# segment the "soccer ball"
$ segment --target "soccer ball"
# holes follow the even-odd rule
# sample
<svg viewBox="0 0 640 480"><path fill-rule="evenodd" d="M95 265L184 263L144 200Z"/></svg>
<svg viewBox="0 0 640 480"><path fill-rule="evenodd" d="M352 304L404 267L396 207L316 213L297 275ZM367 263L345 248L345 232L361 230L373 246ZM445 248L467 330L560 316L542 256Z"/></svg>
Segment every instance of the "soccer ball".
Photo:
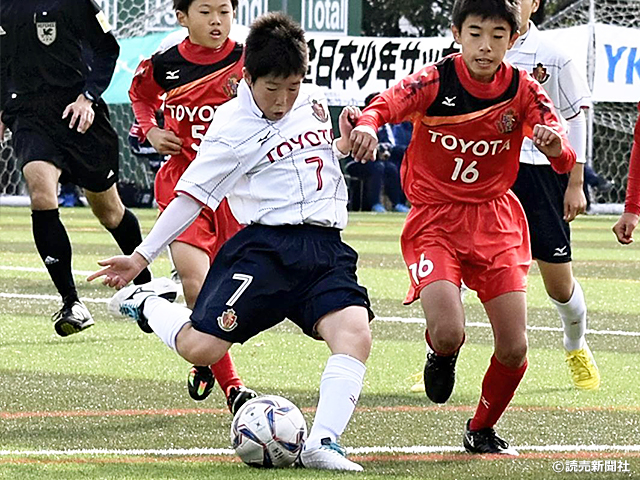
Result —
<svg viewBox="0 0 640 480"><path fill-rule="evenodd" d="M251 466L268 468L289 466L296 460L306 439L307 429L305 420L299 409L291 402L283 397L272 395L258 397L249 401L241 407L234 417L231 428L231 442L236 452L245 463Z"/></svg>

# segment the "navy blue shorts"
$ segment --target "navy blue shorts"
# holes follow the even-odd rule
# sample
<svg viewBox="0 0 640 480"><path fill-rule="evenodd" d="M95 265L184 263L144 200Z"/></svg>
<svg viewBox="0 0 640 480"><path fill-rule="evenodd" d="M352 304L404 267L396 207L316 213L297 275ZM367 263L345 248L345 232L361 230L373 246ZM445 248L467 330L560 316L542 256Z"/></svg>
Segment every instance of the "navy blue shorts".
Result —
<svg viewBox="0 0 640 480"><path fill-rule="evenodd" d="M520 201L526 214L530 232L532 256L535 259L550 263L566 263L572 261L572 254L570 240L570 225L563 219L564 213L564 197L568 182L568 175L555 173L550 165L539 165L521 164L517 179L512 189Z"/></svg>
<svg viewBox="0 0 640 480"><path fill-rule="evenodd" d="M95 115L92 125L85 133L79 133L75 128L69 129L70 115L62 120L62 114L67 105L75 101L79 93L71 89L67 89L20 96L7 102L2 118L12 133L12 144L21 168L31 161L42 160L57 166L61 171L60 183L72 183L93 192L101 192L107 190L119 179L119 142L117 134L111 125L107 106L101 99L93 105Z"/></svg>
<svg viewBox="0 0 640 480"><path fill-rule="evenodd" d="M319 339L315 326L318 320L326 314L351 306L362 306L368 309L370 320L374 317L366 289L358 284L356 274L357 253L341 240L340 230L310 225L280 226L269 226L254 224L243 229L224 244L212 264L191 315L192 324L195 329L233 343L241 343L288 318L299 326L306 335Z"/></svg>

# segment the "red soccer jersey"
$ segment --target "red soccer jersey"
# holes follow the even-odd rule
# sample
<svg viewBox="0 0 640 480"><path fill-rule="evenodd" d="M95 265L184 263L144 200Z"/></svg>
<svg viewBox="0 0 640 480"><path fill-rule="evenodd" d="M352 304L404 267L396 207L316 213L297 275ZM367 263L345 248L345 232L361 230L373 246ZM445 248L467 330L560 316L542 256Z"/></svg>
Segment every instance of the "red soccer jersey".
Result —
<svg viewBox="0 0 640 480"><path fill-rule="evenodd" d="M635 125L634 138L629 164L629 170L626 195L625 204L625 212L640 215L640 114L639 115ZM640 101L638 104L638 109L640 113Z"/></svg>
<svg viewBox="0 0 640 480"><path fill-rule="evenodd" d="M237 84L242 77L243 57L243 47L232 40L228 40L218 49L214 50L194 44L188 38L179 44L141 62L136 71L129 93L135 115L145 136L152 127L157 126L155 111L163 106L165 121L165 129L171 130L183 141L181 155L174 157L186 165L195 158L199 145L211 121L218 106L236 96ZM164 104L162 97L165 93Z"/></svg>
<svg viewBox="0 0 640 480"><path fill-rule="evenodd" d="M381 94L365 110L357 125L371 126L375 131L385 123L397 123L409 119L414 125L412 140L407 150L401 170L404 191L412 205L439 204L454 202L481 203L500 197L514 184L519 166L520 147L524 136L531 136L534 125L543 124L555 129L563 135L563 152L558 158L549 158L553 167L559 173L569 172L575 163L575 153L568 143L551 101L541 86L525 72L505 63L500 67L491 83L481 83L471 78L460 54L455 54L422 69Z"/></svg>

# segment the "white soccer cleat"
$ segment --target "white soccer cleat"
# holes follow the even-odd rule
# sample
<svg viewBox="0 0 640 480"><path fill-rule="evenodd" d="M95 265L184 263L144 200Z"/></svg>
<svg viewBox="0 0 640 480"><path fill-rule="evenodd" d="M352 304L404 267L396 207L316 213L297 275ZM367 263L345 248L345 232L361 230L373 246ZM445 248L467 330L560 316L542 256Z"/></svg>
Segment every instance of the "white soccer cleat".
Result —
<svg viewBox="0 0 640 480"><path fill-rule="evenodd" d="M110 313L115 316L124 316L121 312L120 307L123 301L131 297L135 290L141 287L145 291L152 291L158 296L172 302L176 300L179 288L175 283L168 278L162 277L153 280L145 284L139 285L132 284L123 288L114 294L108 303L107 308Z"/></svg>
<svg viewBox="0 0 640 480"><path fill-rule="evenodd" d="M321 439L321 444L319 448L311 449L302 451L298 460L298 465L305 468L323 470L364 471L362 466L345 458L345 451L340 445L335 442L331 442L329 438Z"/></svg>

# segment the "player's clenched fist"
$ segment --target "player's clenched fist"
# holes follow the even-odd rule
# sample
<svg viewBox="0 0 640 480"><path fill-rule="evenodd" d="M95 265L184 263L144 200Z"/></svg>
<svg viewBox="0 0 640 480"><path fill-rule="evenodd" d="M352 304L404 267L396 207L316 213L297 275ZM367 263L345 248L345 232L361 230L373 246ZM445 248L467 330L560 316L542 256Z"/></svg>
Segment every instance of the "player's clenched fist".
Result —
<svg viewBox="0 0 640 480"><path fill-rule="evenodd" d="M537 124L533 130L532 140L538 149L548 157L559 157L562 153L562 137L552 128L545 125Z"/></svg>
<svg viewBox="0 0 640 480"><path fill-rule="evenodd" d="M375 160L375 152L377 151L378 141L377 134L371 127L362 125L362 126L355 127L351 133L352 156L356 161L363 162Z"/></svg>

